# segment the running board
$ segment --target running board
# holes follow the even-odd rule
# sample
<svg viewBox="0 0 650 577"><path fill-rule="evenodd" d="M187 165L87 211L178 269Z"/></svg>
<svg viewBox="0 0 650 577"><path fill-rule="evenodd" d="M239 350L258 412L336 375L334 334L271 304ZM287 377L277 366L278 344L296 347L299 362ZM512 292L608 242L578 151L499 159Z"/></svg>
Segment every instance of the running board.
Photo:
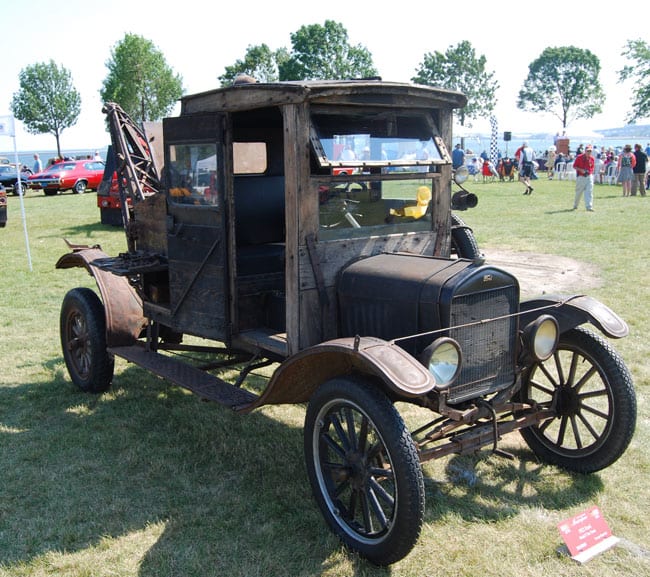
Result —
<svg viewBox="0 0 650 577"><path fill-rule="evenodd" d="M148 351L141 345L111 347L107 350L113 354L137 365L179 386L189 390L203 399L217 402L236 410L247 407L258 399L257 395L244 389L235 386L217 377L184 362L156 352Z"/></svg>

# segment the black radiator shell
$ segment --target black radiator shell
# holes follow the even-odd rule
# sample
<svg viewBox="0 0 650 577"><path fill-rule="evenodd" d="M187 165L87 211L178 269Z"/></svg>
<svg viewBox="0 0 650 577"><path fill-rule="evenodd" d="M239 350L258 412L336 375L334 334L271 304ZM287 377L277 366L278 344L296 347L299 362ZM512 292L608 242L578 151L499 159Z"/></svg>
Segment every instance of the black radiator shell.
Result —
<svg viewBox="0 0 650 577"><path fill-rule="evenodd" d="M355 261L340 274L338 290L342 336L373 336L388 340L398 339L425 332L449 327L452 302L454 298L468 293L495 290L505 286L515 286L518 295L518 283L515 277L500 269L490 266L476 264L472 261L464 259L450 259L401 253L386 253ZM446 333L401 341L400 345L415 356L436 337Z"/></svg>

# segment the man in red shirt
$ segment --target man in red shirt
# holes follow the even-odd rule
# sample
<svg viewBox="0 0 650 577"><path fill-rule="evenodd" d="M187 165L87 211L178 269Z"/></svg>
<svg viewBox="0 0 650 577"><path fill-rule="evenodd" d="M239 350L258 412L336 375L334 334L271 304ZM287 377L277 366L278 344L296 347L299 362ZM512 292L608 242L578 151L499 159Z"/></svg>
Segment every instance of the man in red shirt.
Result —
<svg viewBox="0 0 650 577"><path fill-rule="evenodd" d="M585 148L584 152L576 157L574 161L573 166L576 171L576 179L575 196L573 210L577 210L578 206L583 195L587 211L593 212L593 193L595 160L593 156L593 147L589 143Z"/></svg>

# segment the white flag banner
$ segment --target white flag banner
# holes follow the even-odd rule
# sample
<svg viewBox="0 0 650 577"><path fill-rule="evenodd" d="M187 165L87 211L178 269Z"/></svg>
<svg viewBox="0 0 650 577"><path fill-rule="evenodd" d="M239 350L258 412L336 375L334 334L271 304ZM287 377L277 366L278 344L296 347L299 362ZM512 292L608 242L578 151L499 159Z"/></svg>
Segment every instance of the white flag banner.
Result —
<svg viewBox="0 0 650 577"><path fill-rule="evenodd" d="M14 124L14 120L13 116L9 115L10 116L0 116L0 136L9 136L14 137L15 135Z"/></svg>

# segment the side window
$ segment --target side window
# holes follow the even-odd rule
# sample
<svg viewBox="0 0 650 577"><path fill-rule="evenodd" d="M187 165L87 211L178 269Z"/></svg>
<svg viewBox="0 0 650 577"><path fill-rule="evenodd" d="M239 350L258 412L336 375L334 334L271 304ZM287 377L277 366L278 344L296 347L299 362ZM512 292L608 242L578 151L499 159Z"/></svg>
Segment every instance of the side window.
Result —
<svg viewBox="0 0 650 577"><path fill-rule="evenodd" d="M169 146L167 151L168 155L168 163L167 168L170 200L175 203L202 205L218 205L218 175L219 171L216 144L180 144Z"/></svg>
<svg viewBox="0 0 650 577"><path fill-rule="evenodd" d="M267 146L265 142L233 142L233 155L234 173L242 175L247 174L262 174L266 172L267 168Z"/></svg>

